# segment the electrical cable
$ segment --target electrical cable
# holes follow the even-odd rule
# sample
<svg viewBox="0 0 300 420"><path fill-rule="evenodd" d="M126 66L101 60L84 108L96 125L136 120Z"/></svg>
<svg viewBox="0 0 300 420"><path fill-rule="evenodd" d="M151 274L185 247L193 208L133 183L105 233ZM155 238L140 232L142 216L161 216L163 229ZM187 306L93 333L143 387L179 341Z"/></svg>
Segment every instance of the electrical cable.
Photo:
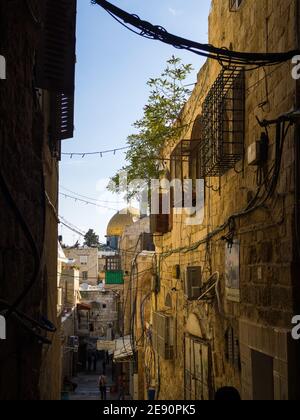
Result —
<svg viewBox="0 0 300 420"><path fill-rule="evenodd" d="M270 185L266 190L266 195L262 197L256 196L255 202L251 203L251 206L248 205L245 209L230 216L226 222L211 232L203 239L188 247L182 247L164 252L159 255L159 260L167 258L174 254L183 253L188 253L198 249L202 245L224 231L229 227L229 237L223 236L223 240L232 240L235 228L234 225L235 219L243 217L264 206L268 199L274 194L280 173L284 141L290 128L292 123L287 116L282 116L275 120L269 121L264 121L260 122L261 126L265 127L276 124L276 152L274 170L271 180ZM289 121L288 127L285 130L285 122Z"/></svg>
<svg viewBox="0 0 300 420"><path fill-rule="evenodd" d="M116 204L117 205L122 204L122 202L113 201L105 200L101 200L91 197L86 196L79 193L73 191L61 185L60 188L68 192L69 193L73 194L81 198L88 199L86 200L94 201L100 203L112 204Z"/></svg>
<svg viewBox="0 0 300 420"><path fill-rule="evenodd" d="M40 274L41 270L44 248L46 217L45 189L44 178L42 173L42 189L43 191L42 198L44 213L44 222L42 245L43 243L43 249L40 254L37 247L36 242L30 229L27 223L24 218L22 213L19 209L11 193L3 175L0 169L0 186L9 205L13 211L16 216L18 221L31 248L34 260L34 268L33 273L29 282L25 287L23 291L15 300L10 306L5 315L5 318L8 319L30 292L32 288L36 282Z"/></svg>
<svg viewBox="0 0 300 420"><path fill-rule="evenodd" d="M80 202L85 204L87 205L91 205L99 208L111 210L117 212L121 210L119 210L111 207L105 206L95 203L85 200L81 199L77 197L73 196L60 192L59 195L67 199L67 198L72 199L76 202Z"/></svg>
<svg viewBox="0 0 300 420"><path fill-rule="evenodd" d="M133 31L144 38L157 40L180 49L185 49L198 55L217 60L221 65L228 64L229 67L239 65L254 66L258 67L272 65L290 60L295 56L300 54L300 51L296 50L282 53L253 53L232 51L226 48L217 48L212 45L199 43L168 33L165 28L158 25L156 26L150 23L140 19L137 15L128 13L105 0L92 0L92 4L97 4L118 20L124 21L123 25L129 29L128 24L139 30L140 32Z"/></svg>

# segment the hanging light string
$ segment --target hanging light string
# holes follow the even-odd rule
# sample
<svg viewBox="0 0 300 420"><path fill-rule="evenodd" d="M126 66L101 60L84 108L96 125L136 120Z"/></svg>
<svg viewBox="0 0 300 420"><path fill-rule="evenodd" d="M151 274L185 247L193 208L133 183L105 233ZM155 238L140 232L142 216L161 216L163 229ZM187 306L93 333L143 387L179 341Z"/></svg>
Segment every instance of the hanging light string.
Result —
<svg viewBox="0 0 300 420"><path fill-rule="evenodd" d="M131 147L130 146L126 146L128 147L117 148L109 150L100 151L92 152L66 152L61 155L68 156L72 159L74 157L79 157L77 156L84 158L87 156L93 156L98 155L101 157L102 157L107 154L112 154L116 155L117 152L119 152L127 150Z"/></svg>
<svg viewBox="0 0 300 420"><path fill-rule="evenodd" d="M120 210L118 209L106 206L91 202L87 200L83 200L75 196L72 196L65 193L60 192L59 195L66 199L71 199L75 201L76 202L83 203L87 205L91 205L96 207L105 209L115 211L113 212L117 212Z"/></svg>
<svg viewBox="0 0 300 420"><path fill-rule="evenodd" d="M93 202L100 203L109 204L120 205L125 203L120 201L115 201L103 200L87 196L81 194L67 188L61 185L60 184L60 189L61 189L68 192L66 193L70 193L73 195L82 199L86 199ZM61 190L62 194L64 194L63 190L62 192Z"/></svg>

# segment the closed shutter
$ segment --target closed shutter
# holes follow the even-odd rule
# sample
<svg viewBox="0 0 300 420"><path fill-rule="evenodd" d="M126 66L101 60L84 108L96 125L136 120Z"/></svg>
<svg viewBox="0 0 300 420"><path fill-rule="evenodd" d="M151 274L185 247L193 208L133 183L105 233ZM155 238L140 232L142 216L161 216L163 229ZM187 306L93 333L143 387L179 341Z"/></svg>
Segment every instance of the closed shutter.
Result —
<svg viewBox="0 0 300 420"><path fill-rule="evenodd" d="M46 0L44 10L44 27L43 36L37 56L36 74L37 80L37 87L54 92L63 93L67 95L73 95L74 91L75 69L75 64L76 58L75 54L76 34L76 10L77 0Z"/></svg>
<svg viewBox="0 0 300 420"><path fill-rule="evenodd" d="M170 214L162 214L163 208L163 195L161 192L159 195L159 214L151 214L150 219L150 229L152 234L157 233L161 234L165 234L169 232L169 222Z"/></svg>
<svg viewBox="0 0 300 420"><path fill-rule="evenodd" d="M50 142L52 146L52 150L56 150L58 146L57 147L57 143L61 140L69 139L73 137L74 127L74 95L68 95L57 93L52 93L51 96L50 113L51 111L50 126Z"/></svg>

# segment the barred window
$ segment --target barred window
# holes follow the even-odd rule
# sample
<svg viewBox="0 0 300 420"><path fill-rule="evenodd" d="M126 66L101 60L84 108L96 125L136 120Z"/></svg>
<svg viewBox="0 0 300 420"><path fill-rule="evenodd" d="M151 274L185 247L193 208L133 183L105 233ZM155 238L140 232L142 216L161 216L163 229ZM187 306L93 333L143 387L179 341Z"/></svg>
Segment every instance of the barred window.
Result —
<svg viewBox="0 0 300 420"><path fill-rule="evenodd" d="M223 69L213 85L203 105L201 118L203 128L202 139L199 146L200 159L199 174L200 178L222 176L229 170L235 167L236 163L242 159L244 154L245 102L245 76L243 70L239 69Z"/></svg>

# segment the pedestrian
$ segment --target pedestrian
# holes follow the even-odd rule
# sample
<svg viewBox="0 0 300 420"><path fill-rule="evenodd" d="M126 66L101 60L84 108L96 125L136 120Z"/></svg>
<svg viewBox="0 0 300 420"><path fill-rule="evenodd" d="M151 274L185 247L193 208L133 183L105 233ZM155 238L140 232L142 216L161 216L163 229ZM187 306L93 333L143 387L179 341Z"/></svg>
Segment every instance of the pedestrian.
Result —
<svg viewBox="0 0 300 420"><path fill-rule="evenodd" d="M107 380L105 374L103 373L99 378L99 387L101 398L102 401L106 400L106 388Z"/></svg>

